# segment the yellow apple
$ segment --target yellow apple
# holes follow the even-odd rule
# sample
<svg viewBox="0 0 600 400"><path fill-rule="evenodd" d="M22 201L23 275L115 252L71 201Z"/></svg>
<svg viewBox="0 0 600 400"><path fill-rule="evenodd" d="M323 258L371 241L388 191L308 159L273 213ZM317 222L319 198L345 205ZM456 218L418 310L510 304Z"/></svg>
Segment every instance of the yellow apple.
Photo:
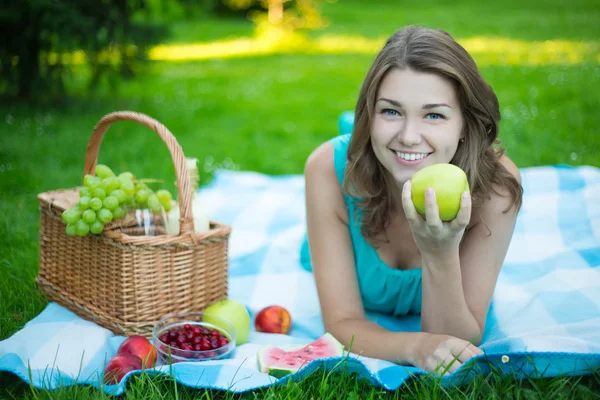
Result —
<svg viewBox="0 0 600 400"><path fill-rule="evenodd" d="M247 342L250 330L251 324L250 316L245 306L241 303L235 300L230 299L226 299L217 302L211 305L204 310L205 313L215 315L224 319L229 322L234 326L236 333L236 346ZM219 327L222 322L214 320L208 316L206 316L202 319ZM222 328L227 329L224 325Z"/></svg>
<svg viewBox="0 0 600 400"><path fill-rule="evenodd" d="M441 163L432 165L424 168L416 172L411 179L411 191L413 203L418 213L425 216L425 193L428 188L433 188L435 193L439 210L439 214L442 221L449 221L454 219L457 215L460 208L461 196L464 191L469 191L469 186L467 177L464 171L460 168L452 164Z"/></svg>

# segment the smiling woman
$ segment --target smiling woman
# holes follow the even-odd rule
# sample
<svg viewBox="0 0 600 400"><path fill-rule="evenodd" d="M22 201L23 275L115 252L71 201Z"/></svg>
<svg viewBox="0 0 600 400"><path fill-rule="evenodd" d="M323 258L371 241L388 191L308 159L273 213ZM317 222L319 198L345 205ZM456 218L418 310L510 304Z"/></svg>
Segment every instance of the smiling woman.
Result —
<svg viewBox="0 0 600 400"><path fill-rule="evenodd" d="M522 194L518 169L505 155L497 140L500 117L499 104L494 92L481 76L471 56L447 32L410 25L394 34L379 53L365 79L357 102L353 132L322 144L309 156L305 167L307 226L311 263L307 268L313 270L326 329L347 346L353 341L353 351L368 356L417 366L430 371L453 372L471 357L483 353L475 346L481 339L489 306L499 272L512 236ZM462 197L458 214L452 221L443 222L440 218L434 190L427 190L425 217L418 214L412 201L410 180L416 172L434 164L453 164L465 171L472 193ZM411 313L421 314L422 332L391 332L366 320L365 309L401 316Z"/></svg>
<svg viewBox="0 0 600 400"><path fill-rule="evenodd" d="M465 138L462 131L463 121L459 101L452 81L434 74L417 72L410 69L392 69L381 82L372 121L371 136L373 151L382 164L392 175L395 181L401 183L406 182L422 164L449 163L456 152L460 139ZM397 163L407 168L396 168ZM400 135L402 140L394 140Z"/></svg>

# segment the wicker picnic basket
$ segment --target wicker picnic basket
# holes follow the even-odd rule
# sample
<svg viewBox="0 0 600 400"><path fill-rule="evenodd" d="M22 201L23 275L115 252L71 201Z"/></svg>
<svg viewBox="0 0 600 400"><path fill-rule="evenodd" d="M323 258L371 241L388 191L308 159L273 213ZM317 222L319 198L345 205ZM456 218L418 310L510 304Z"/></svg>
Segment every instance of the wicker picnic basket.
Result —
<svg viewBox="0 0 600 400"><path fill-rule="evenodd" d="M184 311L201 311L213 302L226 298L228 293L228 242L232 227L210 220L210 230L203 233L194 232L192 209L192 191L184 153L175 138L165 126L146 115L134 112L122 111L105 115L95 127L88 144L83 175L94 173L102 137L111 124L120 121L134 121L149 128L159 135L169 149L175 168L181 217L179 235L144 236L143 228L138 228L134 218L125 218L107 225L102 234L70 237L65 232L65 225L61 218L62 212L74 206L78 200L78 188L46 192L38 195L40 203L40 269L36 280L40 289L49 299L69 309L81 317L94 322L120 335L141 334L149 338L156 322L167 314Z"/></svg>

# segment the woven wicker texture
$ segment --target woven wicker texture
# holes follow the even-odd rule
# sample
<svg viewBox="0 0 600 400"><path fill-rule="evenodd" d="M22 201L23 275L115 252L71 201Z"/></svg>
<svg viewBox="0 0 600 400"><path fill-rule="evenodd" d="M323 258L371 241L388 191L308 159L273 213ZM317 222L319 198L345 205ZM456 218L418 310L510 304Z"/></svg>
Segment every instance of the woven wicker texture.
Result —
<svg viewBox="0 0 600 400"><path fill-rule="evenodd" d="M96 323L120 335L141 334L149 338L154 324L166 314L184 311L201 311L212 303L227 297L228 283L228 241L231 230L229 226L212 221L210 231L199 233L193 232L192 199L189 176L183 151L175 138L164 125L146 115L128 111L110 113L102 118L94 129L87 148L84 175L94 173L101 141L110 124L120 121L133 121L146 126L159 135L169 149L177 176L178 198L181 215L179 235L146 236L131 217L109 224L100 236L89 234L84 237L71 237L66 234L61 215L63 211L75 205L78 199L78 188L40 193L40 270L36 280L41 291L51 300L68 308L80 316Z"/></svg>

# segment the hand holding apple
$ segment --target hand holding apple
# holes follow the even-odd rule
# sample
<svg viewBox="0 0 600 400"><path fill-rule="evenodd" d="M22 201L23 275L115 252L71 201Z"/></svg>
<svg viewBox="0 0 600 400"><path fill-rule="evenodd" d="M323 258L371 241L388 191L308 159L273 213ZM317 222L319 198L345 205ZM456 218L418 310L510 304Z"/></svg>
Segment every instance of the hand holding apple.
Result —
<svg viewBox="0 0 600 400"><path fill-rule="evenodd" d="M289 313L284 307L273 305L264 308L256 315L255 324L256 331L261 332L272 333L287 334L291 327L291 317Z"/></svg>
<svg viewBox="0 0 600 400"><path fill-rule="evenodd" d="M464 172L459 168L450 164L435 164L421 170L414 174L412 179L404 184L402 195L402 205L416 244L423 256L445 257L457 252L464 231L470 220L471 214L471 198L469 194L469 186Z"/></svg>
<svg viewBox="0 0 600 400"><path fill-rule="evenodd" d="M450 221L456 218L459 211L463 192L469 192L469 185L467 177L464 171L455 165L441 163L426 167L416 172L411 179L411 197L415 208L419 214L426 217L426 190L431 187L434 191L439 211L439 216L442 221Z"/></svg>

